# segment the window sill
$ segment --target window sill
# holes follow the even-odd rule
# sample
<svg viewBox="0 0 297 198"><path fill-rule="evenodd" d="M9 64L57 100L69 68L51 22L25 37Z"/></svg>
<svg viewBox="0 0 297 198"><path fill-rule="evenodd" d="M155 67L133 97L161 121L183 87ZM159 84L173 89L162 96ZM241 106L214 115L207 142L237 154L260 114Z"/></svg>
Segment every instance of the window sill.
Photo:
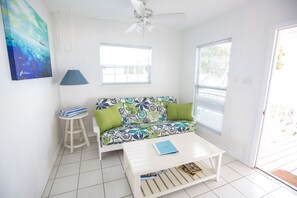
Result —
<svg viewBox="0 0 297 198"><path fill-rule="evenodd" d="M211 132L211 133L221 136L222 134L222 132L209 127L200 123L196 121L197 122L195 122L198 127L203 128L203 131Z"/></svg>

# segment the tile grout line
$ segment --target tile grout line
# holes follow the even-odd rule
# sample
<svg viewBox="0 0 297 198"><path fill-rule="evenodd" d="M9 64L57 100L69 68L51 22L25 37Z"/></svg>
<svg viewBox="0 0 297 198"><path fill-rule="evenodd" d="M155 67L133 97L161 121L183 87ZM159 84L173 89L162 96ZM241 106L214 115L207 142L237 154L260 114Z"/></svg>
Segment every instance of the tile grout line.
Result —
<svg viewBox="0 0 297 198"><path fill-rule="evenodd" d="M124 166L119 153L120 150L118 150L117 153L117 155L119 159L121 164L119 165L121 165L125 175L125 177L120 179L124 179L125 178L128 183L129 188L131 192L131 194L126 196L124 196L121 198L127 197L131 195L134 197L133 192L132 190L129 182L125 171L124 168Z"/></svg>
<svg viewBox="0 0 297 198"><path fill-rule="evenodd" d="M121 161L120 153L119 155L119 151L118 149L117 154L119 159L121 163L121 165L123 169L125 176L125 178L128 183L128 185L132 194L133 198L134 197L133 192L132 190L129 182L124 168L124 164L123 164L122 160L124 160L124 157ZM124 156L124 153L123 154Z"/></svg>
<svg viewBox="0 0 297 198"><path fill-rule="evenodd" d="M211 188L207 186L208 185L203 182L211 191L215 190L226 185L230 183L230 182L229 182L224 179L226 182L226 183L220 186L212 188L211 190ZM238 180L240 179L236 179ZM235 181L236 181L235 179L234 182ZM232 182L233 182L232 180L231 183Z"/></svg>
<svg viewBox="0 0 297 198"><path fill-rule="evenodd" d="M50 197L50 194L52 190L52 188L56 179L56 176L60 167L60 163L62 159L63 154L65 150L65 148L63 148L63 153L62 151L61 160L60 158L59 162L57 166L57 170L54 176L52 184L50 188L49 193L47 197ZM57 159L59 156L58 154ZM55 167L54 165L53 169Z"/></svg>
<svg viewBox="0 0 297 198"><path fill-rule="evenodd" d="M79 167L78 176L77 186L76 193L76 198L78 197L79 184L80 176L81 163L82 159L82 150L81 148L80 155Z"/></svg>
<svg viewBox="0 0 297 198"><path fill-rule="evenodd" d="M198 198L198 197L206 194L210 192L214 193L214 195L218 198L220 198L213 192L215 191L210 190L210 191L202 193L202 194L192 197L194 198Z"/></svg>
<svg viewBox="0 0 297 198"><path fill-rule="evenodd" d="M101 169L105 169L112 168L118 166L124 166L121 164L116 164L118 165L114 165L106 167L103 168L102 166Z"/></svg>
<svg viewBox="0 0 297 198"><path fill-rule="evenodd" d="M78 174L72 174L59 177L54 177L57 179L63 178L71 176L78 175L80 172ZM100 168L96 169L83 172L80 173L86 173L94 171L100 170ZM76 163L78 163L77 161ZM79 165L81 165L80 163ZM80 171L80 167L79 170ZM73 162L73 164L74 164L74 163Z"/></svg>
<svg viewBox="0 0 297 198"><path fill-rule="evenodd" d="M66 194L71 192L75 192L77 190L72 190L70 191L66 191L62 193L58 193L48 197L49 198L55 196Z"/></svg>
<svg viewBox="0 0 297 198"><path fill-rule="evenodd" d="M88 150L82 150L82 148L80 152L88 152L98 150L98 148L94 148L96 149ZM60 156L65 156L77 153L80 153L78 152L74 152L72 153L63 154Z"/></svg>
<svg viewBox="0 0 297 198"><path fill-rule="evenodd" d="M251 168L247 166L245 167L250 169L255 172L251 173L250 173L246 175L243 175L238 171L227 164L225 165L228 166L228 167L236 172L242 176L245 177L255 173L256 171ZM241 161L236 160L239 162ZM244 166L245 166L245 165L244 164Z"/></svg>
<svg viewBox="0 0 297 198"><path fill-rule="evenodd" d="M188 196L190 198L191 198L191 197L188 192L184 189L183 189Z"/></svg>
<svg viewBox="0 0 297 198"><path fill-rule="evenodd" d="M59 164L62 165L67 165L77 163L81 161L83 162L96 159L98 158L92 158L90 159L84 160L74 161L76 162L71 162L63 164Z"/></svg>
<svg viewBox="0 0 297 198"><path fill-rule="evenodd" d="M134 198L133 194L128 194L130 195L126 195L119 198L124 198L128 197L132 195Z"/></svg>
<svg viewBox="0 0 297 198"><path fill-rule="evenodd" d="M242 175L237 171L231 167L227 164L224 165L226 165L231 169L240 174L242 176L239 178L231 181L227 181L222 175L221 177L225 179L227 183L221 186L211 189L211 192L212 190L215 194L214 190L227 185L228 184L229 184L238 191L246 197L244 194L231 184L232 183L239 180L243 178L247 179L247 180L261 189L266 193L264 196L265 196L273 192L281 187L282 186L277 185L280 186L276 189L270 192L268 192L263 189L262 189L263 188L247 178L247 176L249 176L253 174L257 173L261 175L263 175L255 171L255 173L248 174L244 176ZM266 177L264 177L267 179L270 179ZM229 164L232 163L231 161ZM237 159L236 161L238 161ZM235 162L234 160L233 162Z"/></svg>
<svg viewBox="0 0 297 198"><path fill-rule="evenodd" d="M217 197L219 198L218 194L214 191L213 192L216 196Z"/></svg>
<svg viewBox="0 0 297 198"><path fill-rule="evenodd" d="M103 183L98 183L100 184L94 184L77 189L79 190L86 189L90 187L93 187L103 185ZM75 191L77 190L72 190ZM72 191L71 190L71 192L72 192Z"/></svg>
<svg viewBox="0 0 297 198"><path fill-rule="evenodd" d="M206 185L210 190L210 191L204 193L201 195L208 193L208 192L212 192L217 196L218 196L215 192L214 190L227 185L228 184L245 197L247 196L244 194L231 184L231 183L241 179L244 178L246 179L253 184L261 188L266 194L262 196L264 196L269 195L275 191L283 187L278 184L277 182L278 188L270 192L268 192L263 189L252 181L247 178L249 176L256 173L275 183L275 180L271 180L271 179L266 177L260 173L256 171L252 173L245 175L241 175L238 171L233 168L229 166L229 164L239 160L235 160L225 165L240 175L241 177L230 182L226 180L227 183L221 186L212 189ZM104 194L104 197L106 197L105 184L108 183L126 178L126 177L121 178L106 182L104 181L103 174L103 169L105 169L115 167L120 165L123 166L123 162L121 159L120 154L117 150L117 155L120 161L120 164L114 165L107 167L103 168L102 165L102 160L99 160L100 165L99 169L92 170L84 172L84 173L91 172L96 170L100 170L101 172L102 182ZM81 171L81 166L82 162L94 160L97 158L85 160L82 160L82 156L83 152L81 148L80 153L79 168L78 177L77 190L72 190L77 192L76 197L78 197L79 184L79 180ZM49 192L50 192L52 191L52 188L55 180L61 178L69 176L73 176L74 175L69 175L57 178L56 177L59 170L60 166L67 165L69 165L67 164L60 164L62 159L63 158L61 158L57 166L57 170L56 172ZM92 186L96 186L101 184L95 184L97 185L92 185L81 188L81 189L88 188ZM72 191L68 191L61 193L60 193L56 195L72 192ZM127 197L132 195L134 194L129 194L131 195L126 195L122 197ZM191 197L190 196L186 190L184 190L189 197ZM72 162L74 163L69 163L69 164L73 164L78 162ZM65 156L65 155L63 153L62 157ZM49 193L48 198L51 194ZM65 148L63 152L64 153ZM47 180L50 181L50 180L51 179ZM93 151L95 150L90 150Z"/></svg>
<svg viewBox="0 0 297 198"><path fill-rule="evenodd" d="M271 195L272 196L271 194L276 191L280 189L281 187L280 185L278 188L274 190L267 194L267 195Z"/></svg>
<svg viewBox="0 0 297 198"><path fill-rule="evenodd" d="M267 195L276 190L276 189L271 191L269 192L268 192L261 186L255 183L251 180L248 178L246 177L251 175L252 174L245 176L243 177L247 179L247 180L261 189L268 194L265 195ZM276 184L276 183L274 184L278 185L278 188L277 189L280 188L280 185ZM269 180L269 179L263 176L264 177L264 178ZM256 173L259 174L262 176L260 173ZM273 181L270 180L270 181L274 183Z"/></svg>
<svg viewBox="0 0 297 198"><path fill-rule="evenodd" d="M244 194L234 186L230 183L229 183L232 187L245 197L248 197Z"/></svg>
<svg viewBox="0 0 297 198"><path fill-rule="evenodd" d="M99 159L101 174L103 184L102 182L103 187L104 197L105 198L106 198L105 181L104 183L103 171L102 168L103 170L102 163L102 157L101 155L101 160ZM98 151L99 153L99 149L98 147Z"/></svg>
<svg viewBox="0 0 297 198"><path fill-rule="evenodd" d="M61 166L66 165L77 163L81 161L85 162L88 161L95 160L98 158L93 158L91 159L85 160L81 160L73 162L66 163L66 164L55 165L53 166L58 166L63 165ZM65 156L64 154L62 157ZM68 155L67 153L66 157ZM61 158L61 160L62 160L62 159Z"/></svg>
<svg viewBox="0 0 297 198"><path fill-rule="evenodd" d="M81 166L82 162L96 160L99 158L88 159L86 160L82 160L82 156L84 152L81 148L79 152L77 152L66 154L65 153L66 148L61 147L64 150L59 153L61 154L56 157L59 158L60 158L57 164L53 166L52 172L55 166L57 169L54 175L53 179L48 179L48 181L52 181L52 184L49 191L49 195L46 197L49 197L53 187L54 182L58 179L59 179L71 176L78 175L78 180L77 187L76 189L71 191L67 191L53 195L54 196L67 193L76 191L77 193L76 198L78 195L79 185L79 181L81 170ZM79 170L78 174L76 174L66 175L61 177L57 177L58 173L59 170L61 166L69 165L74 164L76 164L79 163ZM63 164L61 164L63 156L71 155L72 154L77 154L75 153L79 153L80 159L79 161ZM104 194L106 194L105 190L105 186L104 183L107 183L123 179L127 176L117 179L106 182L104 182L103 177L102 167L102 163L103 162L99 161L101 167L100 168L84 172L85 173L94 171L99 170L101 170L102 183L104 192ZM120 159L118 152L117 154L118 158L119 156L120 164L115 165L103 168L110 168L122 165L121 157ZM97 185L92 185L84 187L82 189L94 186L101 185L99 184L95 184ZM98 148L97 147L96 149L84 151L86 152L93 151L98 151ZM126 195L129 196L131 195Z"/></svg>
<svg viewBox="0 0 297 198"><path fill-rule="evenodd" d="M280 187L282 187L291 192L293 190L294 192L297 190L293 188L295 187L292 187L284 182L279 178L273 176L267 172L259 168L256 169L259 171L259 175L260 174L271 181L272 181Z"/></svg>
<svg viewBox="0 0 297 198"><path fill-rule="evenodd" d="M246 196L242 193L236 188L232 185L231 186L231 182L233 182L239 180L239 179L232 181L225 184L219 187L212 190L210 191L214 191L213 192L217 197L221 197L219 195L218 196L214 190L220 188L224 186L227 186L228 184L242 195L245 197L248 197Z"/></svg>
<svg viewBox="0 0 297 198"><path fill-rule="evenodd" d="M211 192L218 198L219 198L219 197L212 189Z"/></svg>

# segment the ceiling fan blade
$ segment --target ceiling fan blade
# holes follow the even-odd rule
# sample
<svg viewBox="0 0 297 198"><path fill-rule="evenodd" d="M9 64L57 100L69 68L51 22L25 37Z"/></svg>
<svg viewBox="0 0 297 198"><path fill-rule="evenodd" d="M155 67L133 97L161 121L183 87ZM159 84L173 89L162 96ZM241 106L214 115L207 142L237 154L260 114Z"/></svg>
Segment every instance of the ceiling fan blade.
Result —
<svg viewBox="0 0 297 198"><path fill-rule="evenodd" d="M130 33L136 30L138 26L138 24L137 23L133 23L126 31L126 33Z"/></svg>
<svg viewBox="0 0 297 198"><path fill-rule="evenodd" d="M146 29L150 32L152 32L155 27L153 27L155 26L151 24L147 24L146 27Z"/></svg>
<svg viewBox="0 0 297 198"><path fill-rule="evenodd" d="M134 17L120 16L114 16L116 17L108 16L104 16L100 17L95 17L98 19L102 21L113 22L128 23L132 23L136 20L135 19Z"/></svg>
<svg viewBox="0 0 297 198"><path fill-rule="evenodd" d="M145 12L145 8L144 3L143 1L135 0L130 0L133 6L136 11L140 16L144 16Z"/></svg>
<svg viewBox="0 0 297 198"><path fill-rule="evenodd" d="M154 14L153 16L154 20L155 18L158 19L163 19L172 18L176 18L185 19L186 18L186 14L184 13L163 13L161 14Z"/></svg>
<svg viewBox="0 0 297 198"><path fill-rule="evenodd" d="M165 26L156 22L154 22L154 25L156 28L157 29L164 32L173 31L175 30L167 26Z"/></svg>
<svg viewBox="0 0 297 198"><path fill-rule="evenodd" d="M134 17L126 16L101 16L96 18L99 18L97 19L110 20L121 20L122 19L129 20L134 19L132 20L136 19Z"/></svg>

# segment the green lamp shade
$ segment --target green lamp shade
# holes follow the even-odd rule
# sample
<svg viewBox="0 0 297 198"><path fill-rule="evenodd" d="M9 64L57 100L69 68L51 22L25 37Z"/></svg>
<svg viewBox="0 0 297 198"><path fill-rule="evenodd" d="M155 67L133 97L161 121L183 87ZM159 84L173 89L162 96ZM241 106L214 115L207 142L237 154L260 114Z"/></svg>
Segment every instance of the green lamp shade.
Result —
<svg viewBox="0 0 297 198"><path fill-rule="evenodd" d="M61 82L60 85L79 85L88 84L88 82L79 70L68 70Z"/></svg>

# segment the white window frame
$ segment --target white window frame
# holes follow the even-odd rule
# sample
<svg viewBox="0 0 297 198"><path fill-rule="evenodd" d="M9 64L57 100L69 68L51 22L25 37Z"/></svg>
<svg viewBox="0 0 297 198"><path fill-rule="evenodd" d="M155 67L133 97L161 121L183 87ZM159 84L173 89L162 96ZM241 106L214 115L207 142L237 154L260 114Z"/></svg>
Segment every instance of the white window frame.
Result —
<svg viewBox="0 0 297 198"><path fill-rule="evenodd" d="M121 47L139 49L147 49L151 51L150 63L151 64L146 66L148 71L148 81L146 82L113 82L109 83L103 82L103 68L114 68L119 67L123 68L136 67L134 66L125 65L119 66L112 66L114 67L103 65L102 66L101 61L99 61L100 63L100 79L101 85L125 85L142 84L151 84L151 80L152 62L152 47L144 46L123 45L117 44L104 43L100 43L99 50L99 57L100 55L100 50L101 46L108 46Z"/></svg>
<svg viewBox="0 0 297 198"><path fill-rule="evenodd" d="M199 85L199 78L200 58L200 52L201 48L224 43L231 43L231 47L229 57L229 65L227 73L227 77L228 79L228 74L230 67L230 61L232 46L232 38L228 38L226 39L220 40L213 42L197 46L196 49L196 62L195 75L194 94L194 108L193 112L195 116L195 122L199 125L210 130L210 131L214 132L218 134L221 134L223 126L224 114L224 109L226 101L228 82L226 86L227 87L219 87L205 86ZM224 97L224 104L219 108L222 108L222 123L221 130L217 130L198 121L197 118L197 108L198 94L199 88L201 88L207 90L214 90L220 92L226 92L223 94L217 94L217 97Z"/></svg>

